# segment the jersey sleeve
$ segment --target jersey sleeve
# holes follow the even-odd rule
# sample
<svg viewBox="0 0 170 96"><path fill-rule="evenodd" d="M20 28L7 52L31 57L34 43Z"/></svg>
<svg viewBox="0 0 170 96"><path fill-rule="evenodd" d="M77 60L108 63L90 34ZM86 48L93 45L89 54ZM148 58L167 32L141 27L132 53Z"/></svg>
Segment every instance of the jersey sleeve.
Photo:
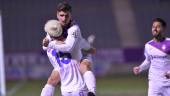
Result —
<svg viewBox="0 0 170 96"><path fill-rule="evenodd" d="M148 51L148 49L145 44L144 56L145 54L145 59L139 67L140 67L140 72L145 70L149 69L151 63L150 58L147 51Z"/></svg>
<svg viewBox="0 0 170 96"><path fill-rule="evenodd" d="M77 41L78 43L78 40L80 37L81 36L79 27L74 25L74 26L71 27L73 28L68 29L68 35L65 41L64 40L64 44L59 44L59 45L54 42L53 41L49 43L48 47L54 49L56 49L63 52L71 52L74 47L76 43Z"/></svg>

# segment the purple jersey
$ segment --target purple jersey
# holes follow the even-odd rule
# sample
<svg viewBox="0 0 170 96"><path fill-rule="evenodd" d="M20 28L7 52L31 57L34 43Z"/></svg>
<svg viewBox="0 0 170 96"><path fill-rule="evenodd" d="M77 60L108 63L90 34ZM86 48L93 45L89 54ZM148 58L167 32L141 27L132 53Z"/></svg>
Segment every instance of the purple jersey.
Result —
<svg viewBox="0 0 170 96"><path fill-rule="evenodd" d="M145 49L145 53L146 59L145 59L150 66L149 71L149 80L164 81L170 81L170 79L167 79L165 76L165 72L169 71L170 69L170 39L168 38L164 39L166 40L159 42L155 42L157 41L152 40L147 43L146 42Z"/></svg>

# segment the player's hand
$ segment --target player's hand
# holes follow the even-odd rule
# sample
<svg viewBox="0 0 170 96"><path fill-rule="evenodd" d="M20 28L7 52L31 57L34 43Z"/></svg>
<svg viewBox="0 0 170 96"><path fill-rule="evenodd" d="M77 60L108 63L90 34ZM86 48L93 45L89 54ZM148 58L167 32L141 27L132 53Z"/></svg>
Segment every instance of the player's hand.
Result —
<svg viewBox="0 0 170 96"><path fill-rule="evenodd" d="M140 73L140 67L136 66L137 67L133 67L133 72L136 76L137 75Z"/></svg>
<svg viewBox="0 0 170 96"><path fill-rule="evenodd" d="M90 54L95 54L96 52L96 48L91 48L87 50L83 49L81 50L84 52Z"/></svg>
<svg viewBox="0 0 170 96"><path fill-rule="evenodd" d="M168 72L165 72L165 77L168 79L170 79L170 71L166 71Z"/></svg>
<svg viewBox="0 0 170 96"><path fill-rule="evenodd" d="M91 54L95 54L96 52L96 48L92 47L94 48L90 48L90 52Z"/></svg>
<svg viewBox="0 0 170 96"><path fill-rule="evenodd" d="M49 42L48 38L45 37L42 42L42 45L46 47L48 46Z"/></svg>

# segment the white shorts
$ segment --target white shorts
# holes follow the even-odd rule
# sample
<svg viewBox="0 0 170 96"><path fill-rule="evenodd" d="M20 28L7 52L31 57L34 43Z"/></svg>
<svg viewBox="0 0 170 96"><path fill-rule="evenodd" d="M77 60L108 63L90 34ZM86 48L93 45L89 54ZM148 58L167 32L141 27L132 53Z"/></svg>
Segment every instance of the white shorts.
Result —
<svg viewBox="0 0 170 96"><path fill-rule="evenodd" d="M170 85L165 85L166 82L156 81L149 81L148 95L149 96L170 96Z"/></svg>
<svg viewBox="0 0 170 96"><path fill-rule="evenodd" d="M87 96L88 91L86 90L82 90L80 91L68 92L62 92L62 95L60 96Z"/></svg>

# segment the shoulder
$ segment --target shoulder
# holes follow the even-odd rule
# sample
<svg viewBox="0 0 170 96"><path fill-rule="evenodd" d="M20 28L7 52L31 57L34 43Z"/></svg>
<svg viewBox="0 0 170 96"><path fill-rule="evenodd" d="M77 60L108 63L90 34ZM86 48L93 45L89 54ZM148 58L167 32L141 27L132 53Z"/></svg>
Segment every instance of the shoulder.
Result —
<svg viewBox="0 0 170 96"><path fill-rule="evenodd" d="M80 36L81 36L81 32L79 27L76 23L75 25L72 25L68 30L68 35L71 34L69 35L73 35L73 34L77 36L75 37Z"/></svg>
<svg viewBox="0 0 170 96"><path fill-rule="evenodd" d="M153 39L145 43L145 48L148 48L150 45L151 42L152 44L153 40Z"/></svg>
<svg viewBox="0 0 170 96"><path fill-rule="evenodd" d="M75 24L71 26L68 30L69 31L73 31L80 30L79 26L77 25L79 24Z"/></svg>
<svg viewBox="0 0 170 96"><path fill-rule="evenodd" d="M170 41L170 38L168 37L166 37L166 40Z"/></svg>
<svg viewBox="0 0 170 96"><path fill-rule="evenodd" d="M152 40L151 40L147 42L146 41L145 46L151 43L152 42L154 41Z"/></svg>

